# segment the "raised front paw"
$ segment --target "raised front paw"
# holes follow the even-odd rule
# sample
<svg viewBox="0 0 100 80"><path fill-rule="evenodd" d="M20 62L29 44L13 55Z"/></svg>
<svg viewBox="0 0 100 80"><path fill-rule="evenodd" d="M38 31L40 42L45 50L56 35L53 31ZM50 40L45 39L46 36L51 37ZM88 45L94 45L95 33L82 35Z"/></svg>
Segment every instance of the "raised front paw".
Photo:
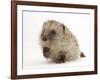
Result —
<svg viewBox="0 0 100 80"><path fill-rule="evenodd" d="M43 47L43 56L46 58L48 58L50 54L50 50L49 52L50 49L47 47Z"/></svg>

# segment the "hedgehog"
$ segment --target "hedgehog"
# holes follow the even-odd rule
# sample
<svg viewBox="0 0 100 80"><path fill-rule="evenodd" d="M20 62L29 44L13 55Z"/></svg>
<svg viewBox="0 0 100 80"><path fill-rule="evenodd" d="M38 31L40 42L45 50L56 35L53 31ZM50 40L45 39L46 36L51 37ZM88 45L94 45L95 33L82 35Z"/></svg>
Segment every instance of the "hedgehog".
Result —
<svg viewBox="0 0 100 80"><path fill-rule="evenodd" d="M40 37L40 41L41 47L43 51L43 55L46 59L50 59L55 62L58 63L65 63L66 61L70 61L78 59L81 57L85 57L86 56L82 53L84 52L81 52L79 46L76 36L69 30L67 26L66 26L62 23L58 21L54 20L49 20L45 22L44 22L42 27L42 31Z"/></svg>

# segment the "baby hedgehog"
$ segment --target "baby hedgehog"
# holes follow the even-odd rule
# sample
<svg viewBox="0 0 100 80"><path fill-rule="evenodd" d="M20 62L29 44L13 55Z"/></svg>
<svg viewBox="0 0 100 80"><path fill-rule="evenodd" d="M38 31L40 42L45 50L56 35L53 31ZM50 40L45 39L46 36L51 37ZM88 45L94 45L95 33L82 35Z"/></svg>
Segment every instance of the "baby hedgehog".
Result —
<svg viewBox="0 0 100 80"><path fill-rule="evenodd" d="M81 57L85 57L85 56L80 50L77 39L76 38L68 28L63 24L57 21L53 20L49 20L46 22L44 22L42 32L40 36L41 44L41 46L43 50L43 56L46 58L48 58L57 63L65 63L66 61L75 60Z"/></svg>

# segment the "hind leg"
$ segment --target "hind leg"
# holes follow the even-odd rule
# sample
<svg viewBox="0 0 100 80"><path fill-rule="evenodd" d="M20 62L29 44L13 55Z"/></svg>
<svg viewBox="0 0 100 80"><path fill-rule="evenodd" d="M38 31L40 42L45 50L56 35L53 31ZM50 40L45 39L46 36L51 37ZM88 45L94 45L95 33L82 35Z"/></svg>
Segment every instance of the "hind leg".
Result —
<svg viewBox="0 0 100 80"><path fill-rule="evenodd" d="M66 55L65 57L66 52L65 51L61 51L57 54L59 54L55 62L58 63L65 63L66 59Z"/></svg>

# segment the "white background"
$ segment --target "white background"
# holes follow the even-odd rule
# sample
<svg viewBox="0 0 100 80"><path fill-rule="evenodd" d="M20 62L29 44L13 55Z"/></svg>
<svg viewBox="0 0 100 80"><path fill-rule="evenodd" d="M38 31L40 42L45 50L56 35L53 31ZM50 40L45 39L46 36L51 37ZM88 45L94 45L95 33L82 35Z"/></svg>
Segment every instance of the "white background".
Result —
<svg viewBox="0 0 100 80"><path fill-rule="evenodd" d="M76 72L77 71L81 69L80 68L76 69L76 67L81 67L83 71L84 71L85 67L88 70L92 69L88 66L92 66L91 67L95 64L93 64L94 59L94 46L93 48L94 40L93 34L94 35L93 17L94 14L93 13L92 14L93 10L81 9L58 8L48 8L42 7L24 6L18 6L18 40L18 54L19 56L22 55L22 52L20 46L22 46L22 43L19 42L21 41L22 42L21 34L22 34L22 10L29 10L27 11L23 11L23 65L23 69L27 70L29 69L35 71L32 69L39 69L39 72L41 72L40 69L42 68L43 69L47 68L47 72L50 72L52 67L54 67L52 70L54 72L59 71L61 67L58 66L60 66L65 67L64 71L73 71L74 68ZM65 63L67 64L61 64L57 65L46 60L43 56L42 50L39 43L40 41L40 35L42 28L43 23L48 20L54 20L58 21L62 23L69 28L78 39L78 40L80 47L81 51L85 54L86 57L84 59L80 59L76 61L68 62ZM53 13L51 12L42 12L45 11L53 11ZM34 12L35 10L39 11L43 11L41 12ZM55 68L56 66L58 69L59 70L55 70ZM55 13L58 12L59 12L59 11L64 13ZM83 65L84 67L83 69L82 67ZM46 72L45 69L44 72ZM64 12L66 12L65 14ZM20 14L21 16L19 16ZM21 66L20 64L19 66ZM41 66L41 68L39 67ZM49 66L53 66L51 67Z"/></svg>
<svg viewBox="0 0 100 80"><path fill-rule="evenodd" d="M1 9L0 14L0 80L9 80L10 78L10 64L11 66L10 61L11 57L10 56L11 52L10 43L11 45L10 38L11 37L10 34L11 30L10 29L10 17L11 19L10 12L10 0L3 0L1 1L0 2L0 11ZM79 80L84 80L84 79L88 80L92 79L90 80L99 80L100 78L100 74L97 75L92 75L76 76L69 76L65 77L51 78L47 78L35 79L38 80L76 80L74 79ZM62 1L58 0L55 0L56 3L56 1L61 2L72 3L87 4L97 4L100 2L94 2L97 0L87 0L89 1L85 0L84 1L78 0L60 0ZM100 68L100 64L99 62L99 66ZM99 60L100 62L100 57ZM42 1L44 0L40 0ZM49 0L51 1L53 0ZM100 69L99 72L100 73ZM99 32L100 34L100 31Z"/></svg>

